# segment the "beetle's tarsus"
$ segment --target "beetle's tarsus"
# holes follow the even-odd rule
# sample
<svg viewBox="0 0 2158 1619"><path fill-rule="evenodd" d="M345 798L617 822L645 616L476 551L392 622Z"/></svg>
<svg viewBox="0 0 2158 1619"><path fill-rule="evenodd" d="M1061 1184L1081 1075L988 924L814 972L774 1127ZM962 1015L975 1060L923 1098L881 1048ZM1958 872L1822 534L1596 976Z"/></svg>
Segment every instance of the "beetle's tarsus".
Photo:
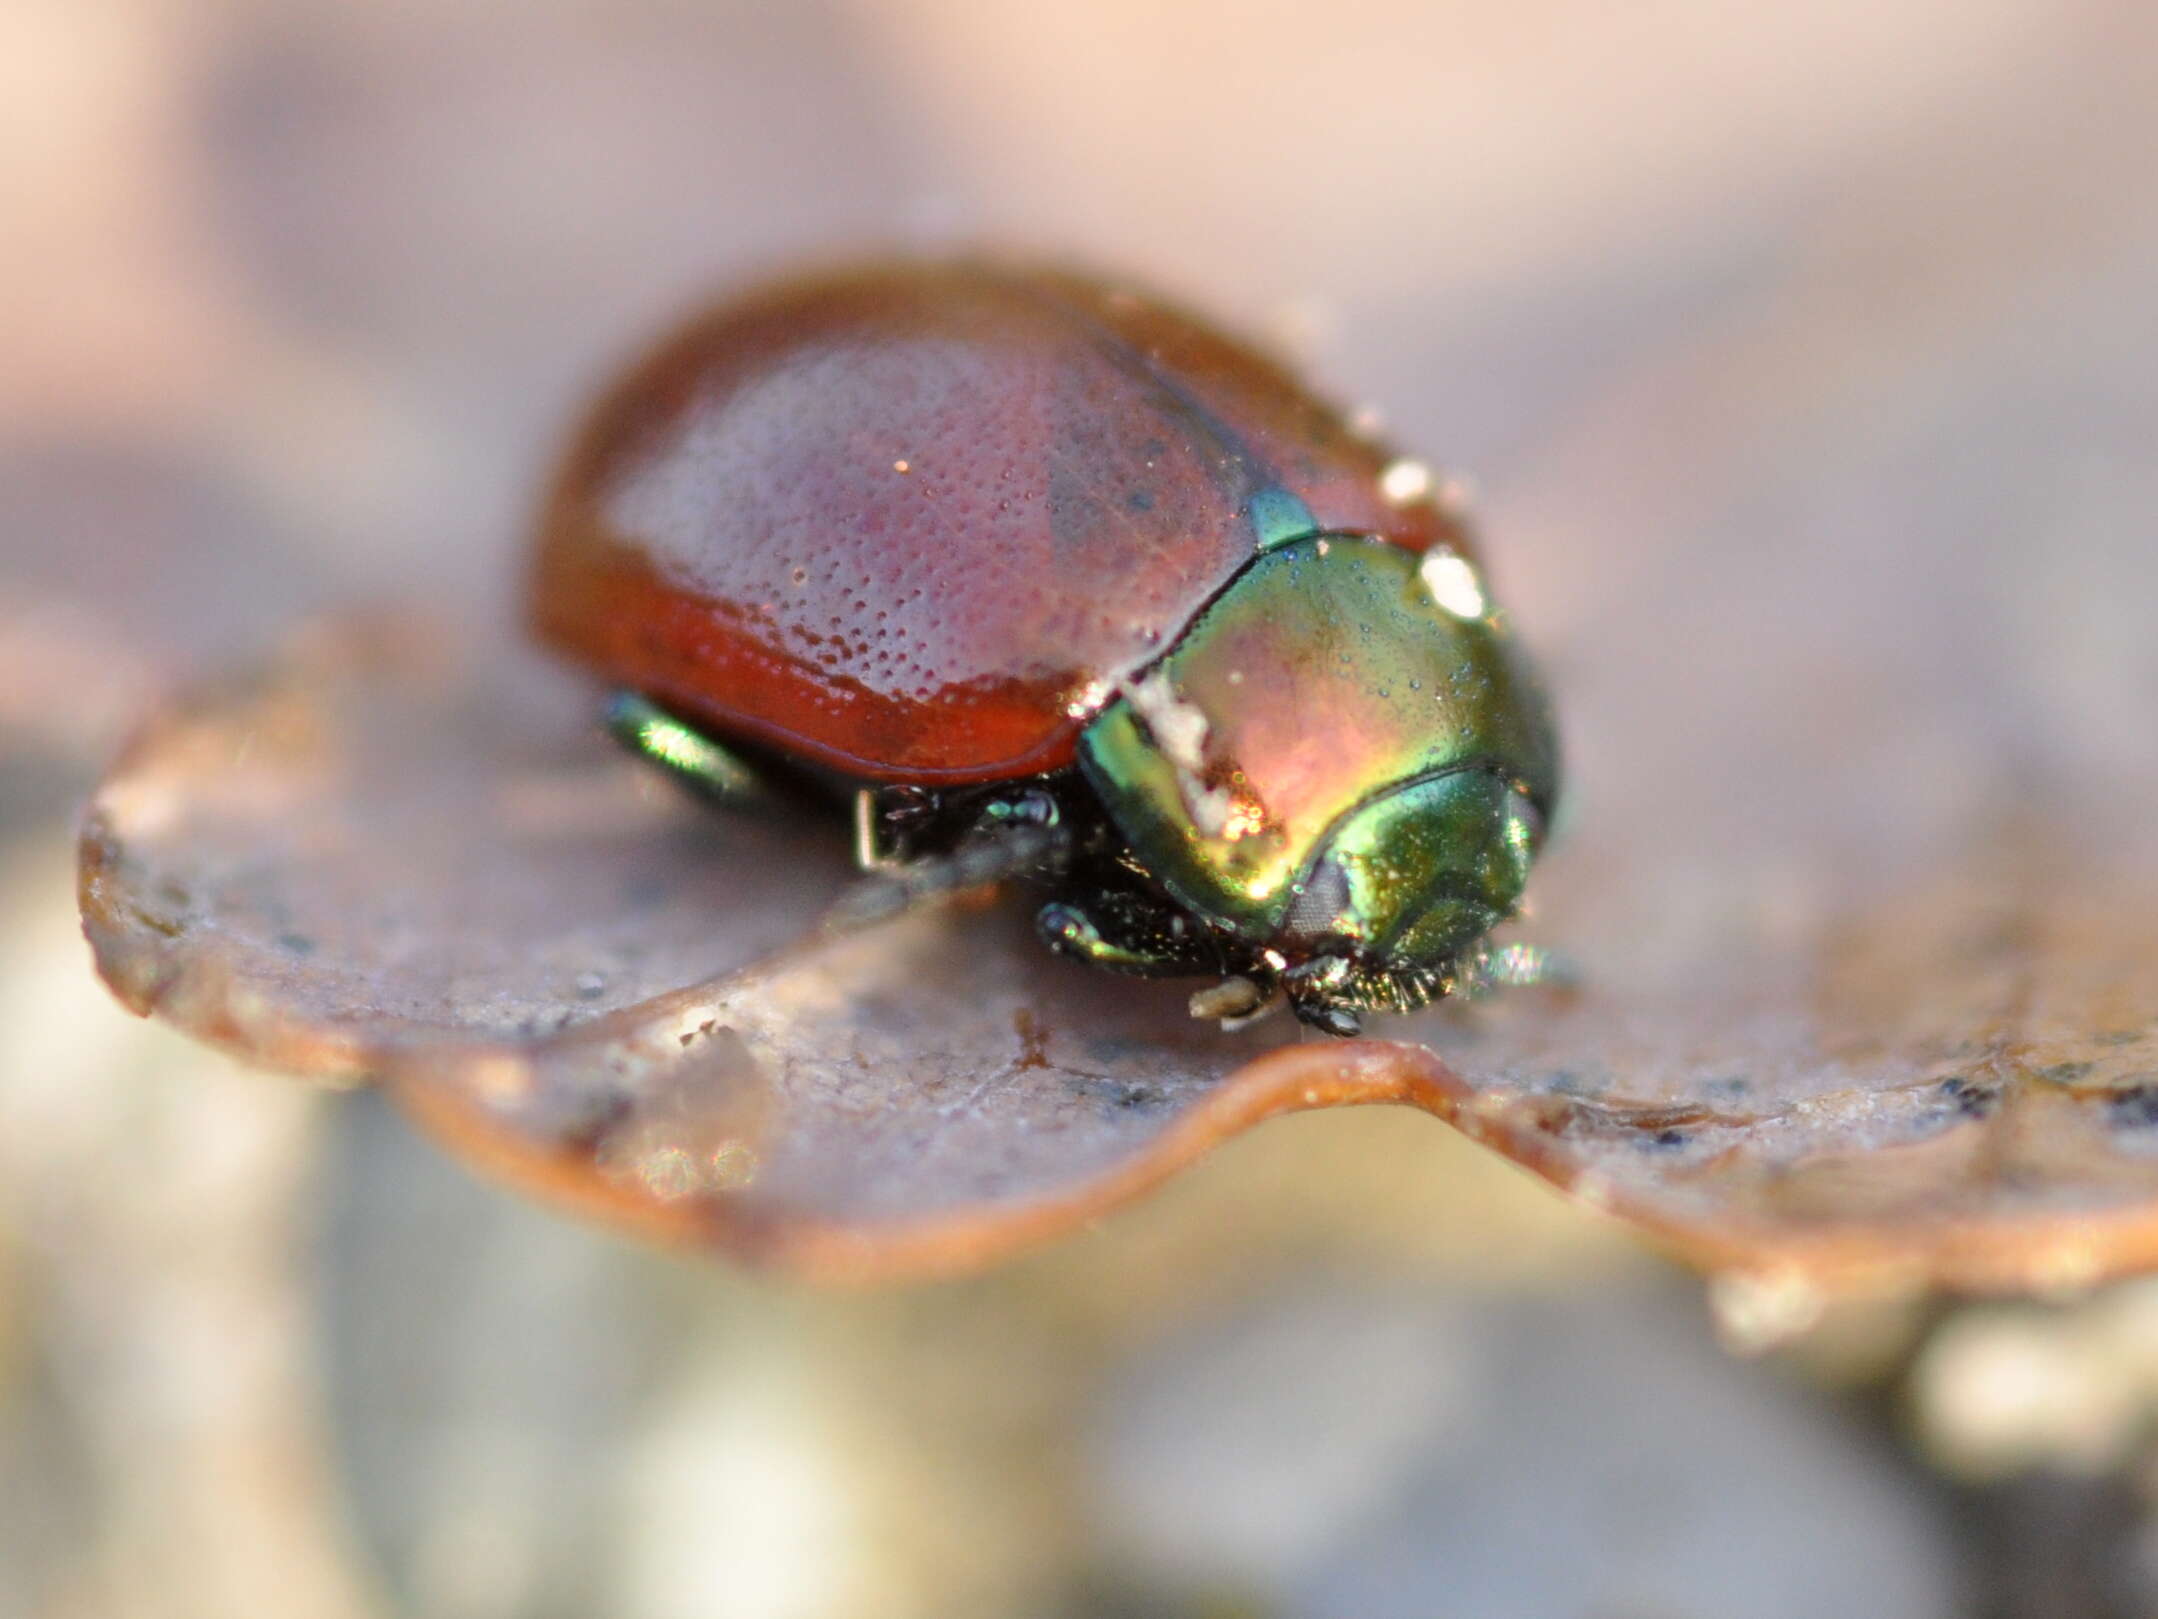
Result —
<svg viewBox="0 0 2158 1619"><path fill-rule="evenodd" d="M1292 1006L1298 1021L1327 1034L1344 1038L1352 1038L1362 1034L1361 1020L1357 1013L1345 1007L1326 1003L1307 1001L1292 1001Z"/></svg>

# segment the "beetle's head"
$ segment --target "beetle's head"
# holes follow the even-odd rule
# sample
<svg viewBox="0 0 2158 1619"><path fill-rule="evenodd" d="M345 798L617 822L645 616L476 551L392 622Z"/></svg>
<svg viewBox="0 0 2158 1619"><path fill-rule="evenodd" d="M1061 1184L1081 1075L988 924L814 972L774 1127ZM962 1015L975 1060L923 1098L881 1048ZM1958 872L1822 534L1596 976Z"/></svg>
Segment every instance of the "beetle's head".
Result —
<svg viewBox="0 0 2158 1619"><path fill-rule="evenodd" d="M1324 840L1291 888L1291 899L1268 947L1287 964L1280 976L1293 1006L1306 1021L1350 1032L1357 1010L1411 1010L1446 992L1464 955L1517 909L1542 838L1542 816L1521 789L1494 770L1472 766L1386 789L1348 814Z"/></svg>
<svg viewBox="0 0 2158 1619"><path fill-rule="evenodd" d="M1279 982L1306 1022L1350 1033L1358 1010L1408 1010L1446 992L1465 953L1517 908L1558 788L1557 748L1549 707L1468 558L1449 552L1418 554L1367 537L1333 534L1304 537L1258 557L1161 660L1097 718L1082 738L1081 762L1135 861L1259 979Z"/></svg>

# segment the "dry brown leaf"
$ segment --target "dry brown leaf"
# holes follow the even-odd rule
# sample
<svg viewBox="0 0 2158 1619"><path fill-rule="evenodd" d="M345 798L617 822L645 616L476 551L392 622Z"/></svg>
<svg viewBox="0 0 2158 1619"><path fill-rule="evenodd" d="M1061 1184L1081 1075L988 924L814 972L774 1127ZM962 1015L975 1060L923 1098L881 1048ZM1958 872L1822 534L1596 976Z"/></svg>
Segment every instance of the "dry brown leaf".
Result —
<svg viewBox="0 0 2158 1619"><path fill-rule="evenodd" d="M1186 1019L1177 987L1116 980L1048 957L1010 906L923 914L852 938L820 939L815 919L846 879L836 835L702 812L615 755L589 724L588 698L545 668L517 659L474 673L409 626L310 635L276 671L210 689L146 729L99 794L84 839L84 911L103 971L123 999L255 1060L336 1078L379 1074L407 1106L470 1156L569 1201L651 1229L826 1273L955 1268L1072 1224L1142 1189L1226 1134L1280 1110L1381 1099L1416 1103L1711 1265L1809 1280L1919 1276L1988 1287L2070 1283L2158 1259L2158 1002L2149 839L2109 838L2041 808L2039 799L1888 880L1875 860L1794 877L1770 850L1706 856L1675 809L1621 867L1582 845L1556 860L1541 924L1582 954L1591 986L1443 1010L1356 1044L1301 1038L1287 1023L1230 1037Z"/></svg>
<svg viewBox="0 0 2158 1619"><path fill-rule="evenodd" d="M1621 1000L1602 988L1561 1007L1518 1000L1420 1030L1472 1086L1457 1123L1580 1196L1656 1230L1700 1263L1802 1283L1928 1280L1975 1288L2054 1288L2158 1263L2158 850L2143 831L2063 806L2051 812L2023 807L1950 843L1916 873L1864 893L1824 876L1809 916L1779 913L1771 900L1702 930L1699 962ZM1620 976L1626 940L1610 935L1586 947ZM1743 872L1731 872L1734 896L1748 893Z"/></svg>
<svg viewBox="0 0 2158 1619"><path fill-rule="evenodd" d="M1191 1022L1175 989L1147 991L1049 958L1011 911L928 913L855 937L819 942L816 921L845 878L838 837L699 811L598 737L584 696L543 666L515 662L484 688L424 635L383 625L309 637L275 673L209 690L149 727L99 794L84 835L83 902L101 968L122 999L254 1060L336 1079L379 1074L418 1115L484 1162L640 1224L826 1269L960 1263L1070 1222L1152 1180L1257 1113L1358 1093L1372 1082L1333 1047L1292 1047L1235 1088L1218 1082L1293 1032L1237 1039Z"/></svg>

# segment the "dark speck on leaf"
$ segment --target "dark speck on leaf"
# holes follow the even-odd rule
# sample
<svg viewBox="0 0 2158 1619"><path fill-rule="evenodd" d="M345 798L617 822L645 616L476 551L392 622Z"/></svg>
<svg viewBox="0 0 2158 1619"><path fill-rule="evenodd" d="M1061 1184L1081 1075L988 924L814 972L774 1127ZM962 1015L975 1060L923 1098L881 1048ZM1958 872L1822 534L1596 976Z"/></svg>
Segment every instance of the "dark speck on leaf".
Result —
<svg viewBox="0 0 2158 1619"><path fill-rule="evenodd" d="M1962 1076L1952 1076L1942 1082L1939 1088L1940 1095L1948 1104L1952 1114L1961 1118L1981 1119L1990 1115L1998 1105L1998 1092L1994 1089L1977 1085Z"/></svg>

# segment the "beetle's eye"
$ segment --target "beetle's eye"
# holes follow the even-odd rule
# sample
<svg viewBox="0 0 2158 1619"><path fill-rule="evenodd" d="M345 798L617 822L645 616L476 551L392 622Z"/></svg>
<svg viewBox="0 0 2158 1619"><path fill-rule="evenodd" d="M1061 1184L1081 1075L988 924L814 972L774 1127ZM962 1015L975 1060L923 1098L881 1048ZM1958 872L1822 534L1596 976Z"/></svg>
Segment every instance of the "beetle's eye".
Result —
<svg viewBox="0 0 2158 1619"><path fill-rule="evenodd" d="M1316 939L1334 927L1352 902L1348 874L1336 860L1322 858L1299 885L1283 921L1283 933L1301 939Z"/></svg>

